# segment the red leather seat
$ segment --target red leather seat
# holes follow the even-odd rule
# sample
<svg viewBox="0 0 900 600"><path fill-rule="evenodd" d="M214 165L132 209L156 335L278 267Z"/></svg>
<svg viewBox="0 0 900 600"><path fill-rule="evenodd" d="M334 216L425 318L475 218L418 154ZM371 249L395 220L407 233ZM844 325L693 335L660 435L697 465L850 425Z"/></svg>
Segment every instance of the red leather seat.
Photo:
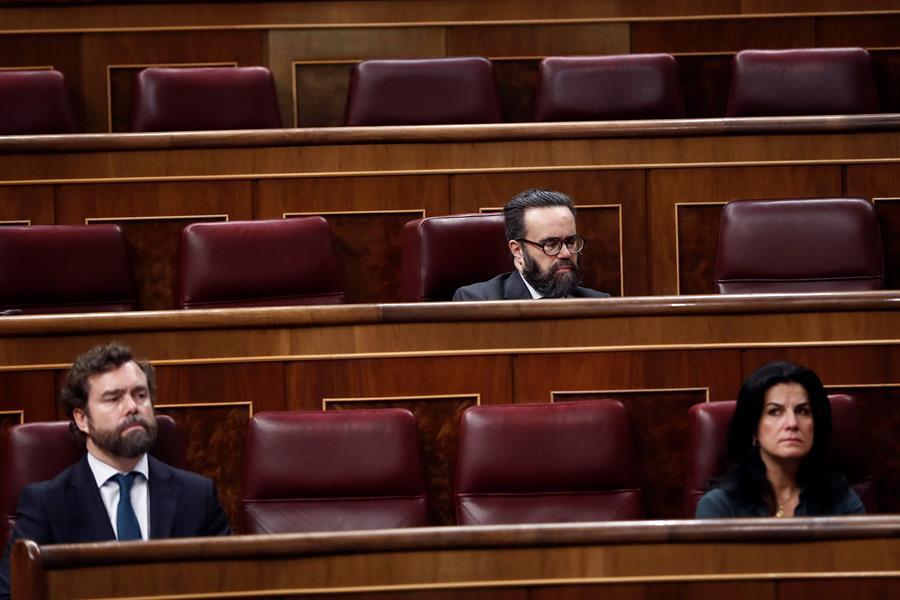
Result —
<svg viewBox="0 0 900 600"><path fill-rule="evenodd" d="M464 525L596 521L643 518L644 514L639 470L627 414L623 405L614 399L554 404L492 405L471 407L462 415L454 499L458 524Z"/></svg>
<svg viewBox="0 0 900 600"><path fill-rule="evenodd" d="M0 310L20 310L25 314L126 311L137 309L137 294L134 286L126 242L120 228L112 223L81 226L22 226L0 227Z"/></svg>
<svg viewBox="0 0 900 600"><path fill-rule="evenodd" d="M437 301L450 300L454 292L461 286L487 280L513 269L512 256L508 248L503 214L464 214L420 219L408 222L404 227L403 238L401 300L406 302Z"/></svg>
<svg viewBox="0 0 900 600"><path fill-rule="evenodd" d="M77 127L63 74L55 70L13 70L0 72L0 135L32 135L76 133Z"/></svg>
<svg viewBox="0 0 900 600"><path fill-rule="evenodd" d="M684 495L685 516L693 517L700 498L709 488L710 482L723 473L728 465L725 451L729 424L735 409L735 400L695 404L689 411L689 463ZM830 456L835 469L846 476L852 487L862 500L867 512L877 512L876 487L872 476L871 449L868 441L869 435L863 422L861 402L849 395L834 394L829 396L832 413L832 434L830 448Z"/></svg>
<svg viewBox="0 0 900 600"><path fill-rule="evenodd" d="M412 60L375 60L363 61L355 66L351 75L346 121L347 126L467 124L500 122L501 118L492 65L487 59L477 57Z"/></svg>
<svg viewBox="0 0 900 600"><path fill-rule="evenodd" d="M251 419L245 450L242 496L240 502L242 530L247 533L274 533L376 529L424 526L429 524L425 482L414 418L405 408L328 412L298 411L262 412Z"/></svg>
<svg viewBox="0 0 900 600"><path fill-rule="evenodd" d="M251 129L281 128L281 119L271 72L266 67L214 67L210 68L149 68L141 71L135 81L130 130L137 132Z"/></svg>
<svg viewBox="0 0 900 600"><path fill-rule="evenodd" d="M179 308L189 309L328 304L344 303L344 295L338 284L337 266L329 224L321 217L191 224L182 230L177 279Z"/></svg>
<svg viewBox="0 0 900 600"><path fill-rule="evenodd" d="M13 427L3 437L3 448L0 454L0 509L3 515L0 530L5 547L14 526L19 493L22 488L32 483L49 480L80 459L85 453L84 448L79 446L69 428L69 421L27 423ZM169 416L157 415L158 437L151 454L165 463L178 468L186 468L186 448L184 440L173 419Z"/></svg>
<svg viewBox="0 0 900 600"><path fill-rule="evenodd" d="M685 114L677 66L674 58L668 54L630 54L629 55L607 56L551 57L543 59L539 68L534 117L536 121L568 121L682 118Z"/></svg>
<svg viewBox="0 0 900 600"><path fill-rule="evenodd" d="M721 215L716 268L716 286L719 293L763 293L877 290L884 286L884 260L877 216L873 204L862 198L812 198L808 199L762 200L744 200L731 202L724 207Z"/></svg>
<svg viewBox="0 0 900 600"><path fill-rule="evenodd" d="M814 48L789 50L743 50L733 58L727 113L729 117L777 116L875 113L879 112L879 100L869 53L861 48Z"/></svg>

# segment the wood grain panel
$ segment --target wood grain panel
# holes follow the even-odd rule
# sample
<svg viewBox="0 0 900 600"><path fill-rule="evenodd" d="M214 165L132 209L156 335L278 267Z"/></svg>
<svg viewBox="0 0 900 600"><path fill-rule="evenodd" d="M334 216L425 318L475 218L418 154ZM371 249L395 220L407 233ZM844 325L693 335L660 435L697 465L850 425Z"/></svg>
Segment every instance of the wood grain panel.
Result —
<svg viewBox="0 0 900 600"><path fill-rule="evenodd" d="M789 598L793 600L820 600L825 597L866 598L874 599L889 598L897 594L900 587L900 578L892 577L867 579L851 578L831 578L827 580L793 580L789 579L777 582L778 598Z"/></svg>
<svg viewBox="0 0 900 600"><path fill-rule="evenodd" d="M447 54L451 56L522 57L531 57L582 54L616 54L629 52L629 28L627 23L576 23L570 24L468 26L453 27L447 31Z"/></svg>
<svg viewBox="0 0 900 600"><path fill-rule="evenodd" d="M415 398L332 398L323 400L325 410L348 410L362 408L403 408L411 411L415 417L427 483L431 523L435 525L455 525L455 517L452 494L458 444L458 433L460 418L466 409L479 403L477 395L450 396Z"/></svg>
<svg viewBox="0 0 900 600"><path fill-rule="evenodd" d="M894 50L884 50L880 51L870 51L880 102L880 111L886 113L895 113L900 112L900 73L900 51Z"/></svg>
<svg viewBox="0 0 900 600"><path fill-rule="evenodd" d="M746 19L651 21L635 22L631 24L631 53L656 52L682 53L689 52L735 52L748 48L796 48L816 46L814 19L809 17L800 18Z"/></svg>
<svg viewBox="0 0 900 600"><path fill-rule="evenodd" d="M677 56L677 61L686 114L690 118L708 118L721 117L726 114L731 74L732 54L718 55Z"/></svg>
<svg viewBox="0 0 900 600"><path fill-rule="evenodd" d="M698 388L678 390L642 390L553 392L553 402L602 399L614 399L619 401L627 408L640 469L647 519L668 519L694 516L684 515L682 506L677 501L684 487L688 454L689 435L687 423L687 413L692 405L707 401L707 390Z"/></svg>
<svg viewBox="0 0 900 600"><path fill-rule="evenodd" d="M56 401L58 390L57 382L53 372L45 369L40 371L10 371L0 372L0 411L23 411L23 417L26 422L55 420L63 417L58 414Z"/></svg>
<svg viewBox="0 0 900 600"><path fill-rule="evenodd" d="M594 600L601 596L605 600L718 600L725 598L732 600L750 600L777 599L775 582L740 582L712 581L707 582L651 583L588 585L535 587L528 595L529 600L552 600L558 598L569 600Z"/></svg>
<svg viewBox="0 0 900 600"><path fill-rule="evenodd" d="M885 289L900 289L900 198L875 198L874 203L878 215L881 237L884 249L885 271Z"/></svg>
<svg viewBox="0 0 900 600"><path fill-rule="evenodd" d="M354 63L341 62L331 63L316 63L310 64L301 62L293 64L294 87L293 116L295 127L338 127L344 124L350 77Z"/></svg>
<svg viewBox="0 0 900 600"><path fill-rule="evenodd" d="M478 212L483 209L503 207L517 193L533 187L557 190L569 195L577 205L621 204L622 253L624 293L628 295L643 295L647 293L647 221L644 172L639 170L609 170L605 171L541 171L526 173L501 173L458 175L452 177L451 207L453 213ZM613 293L623 287L610 276L618 268L611 263L614 254L608 250L614 247L611 239L612 225L608 210L606 216L592 208L578 212L579 232L592 243L585 249L585 263L598 265L592 277L585 276L585 281L593 283L592 287ZM603 255L595 254L602 249Z"/></svg>
<svg viewBox="0 0 900 600"><path fill-rule="evenodd" d="M678 275L678 294L709 294L716 293L715 282L715 271L719 228L721 211L724 205L720 203L706 204L693 203L676 205L676 220Z"/></svg>
<svg viewBox="0 0 900 600"><path fill-rule="evenodd" d="M46 185L38 185L36 186L0 186L0 221L12 221L27 220L32 225L49 225L54 223L54 190L52 186Z"/></svg>
<svg viewBox="0 0 900 600"><path fill-rule="evenodd" d="M496 58L493 62L496 85L500 103L503 122L532 122L534 117L534 107L539 65L540 61L536 59L505 60Z"/></svg>
<svg viewBox="0 0 900 600"><path fill-rule="evenodd" d="M107 65L130 65L184 63L209 63L232 62L244 66L265 65L265 33L261 31L245 30L195 30L191 31L162 31L95 33L86 33L79 36L82 65L81 91L86 99L86 127L88 131L107 131L109 119L108 84ZM284 122L291 122L285 117L290 113L283 113Z"/></svg>
<svg viewBox="0 0 900 600"><path fill-rule="evenodd" d="M823 17L816 19L816 45L824 47L858 46L865 47L896 47L898 43L897 31L900 26L900 14L880 14L878 15L846 15L830 18Z"/></svg>
<svg viewBox="0 0 900 600"><path fill-rule="evenodd" d="M781 167L743 167L700 169L677 169L655 170L650 172L649 222L651 267L651 294L677 294L677 251L675 235L675 205L702 202L726 202L737 199L824 196L842 193L841 168L834 166L785 166ZM690 233L680 232L678 243L691 244L680 239Z"/></svg>

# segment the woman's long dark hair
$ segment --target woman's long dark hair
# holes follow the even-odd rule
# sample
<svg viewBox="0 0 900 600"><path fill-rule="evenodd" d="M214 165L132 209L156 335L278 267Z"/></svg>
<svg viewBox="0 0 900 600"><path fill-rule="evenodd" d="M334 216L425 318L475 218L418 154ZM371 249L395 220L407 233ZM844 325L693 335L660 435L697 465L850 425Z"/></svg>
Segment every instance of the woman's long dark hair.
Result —
<svg viewBox="0 0 900 600"><path fill-rule="evenodd" d="M751 510L763 506L773 513L776 505L773 489L766 475L765 466L761 458L758 445L754 443L764 406L766 391L779 383L797 383L805 389L810 403L814 428L813 443L810 451L801 461L797 477L809 514L818 514L824 512L847 491L848 485L845 478L830 471L828 463L828 447L831 439L832 423L830 403L819 377L809 368L786 362L773 362L760 367L745 380L739 392L735 412L729 425L727 452L730 467L715 483Z"/></svg>

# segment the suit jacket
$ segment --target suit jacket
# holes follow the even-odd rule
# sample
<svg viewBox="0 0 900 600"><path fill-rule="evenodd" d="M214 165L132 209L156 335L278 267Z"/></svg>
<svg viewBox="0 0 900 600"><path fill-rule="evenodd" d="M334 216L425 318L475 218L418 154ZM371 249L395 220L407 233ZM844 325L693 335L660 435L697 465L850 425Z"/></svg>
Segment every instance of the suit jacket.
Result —
<svg viewBox="0 0 900 600"><path fill-rule="evenodd" d="M10 591L10 553L12 545L19 538L30 539L42 544L75 543L109 541L117 539L86 456L50 480L29 485L20 491L17 508L17 517L10 542L6 547L0 567L0 598L8 598ZM222 535L231 534L228 520L219 502L213 482L205 477L169 466L148 455L149 519L150 539Z"/></svg>
<svg viewBox="0 0 900 600"><path fill-rule="evenodd" d="M533 299L518 271L511 271L487 281L473 284L459 288L454 294L452 300L457 301L513 300L528 300ZM600 298L609 297L606 293L583 287L576 287L571 296L577 298Z"/></svg>

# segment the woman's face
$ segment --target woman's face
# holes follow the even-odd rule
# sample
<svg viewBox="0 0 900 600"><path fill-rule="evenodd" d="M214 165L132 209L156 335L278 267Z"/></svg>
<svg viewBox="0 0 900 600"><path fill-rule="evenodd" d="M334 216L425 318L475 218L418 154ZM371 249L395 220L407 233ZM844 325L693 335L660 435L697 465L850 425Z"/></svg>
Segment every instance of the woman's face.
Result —
<svg viewBox="0 0 900 600"><path fill-rule="evenodd" d="M814 425L811 406L806 391L799 383L778 383L768 389L765 395L762 414L759 421L756 435L763 460L767 457L774 459L800 459L806 456L812 448L814 436Z"/></svg>

